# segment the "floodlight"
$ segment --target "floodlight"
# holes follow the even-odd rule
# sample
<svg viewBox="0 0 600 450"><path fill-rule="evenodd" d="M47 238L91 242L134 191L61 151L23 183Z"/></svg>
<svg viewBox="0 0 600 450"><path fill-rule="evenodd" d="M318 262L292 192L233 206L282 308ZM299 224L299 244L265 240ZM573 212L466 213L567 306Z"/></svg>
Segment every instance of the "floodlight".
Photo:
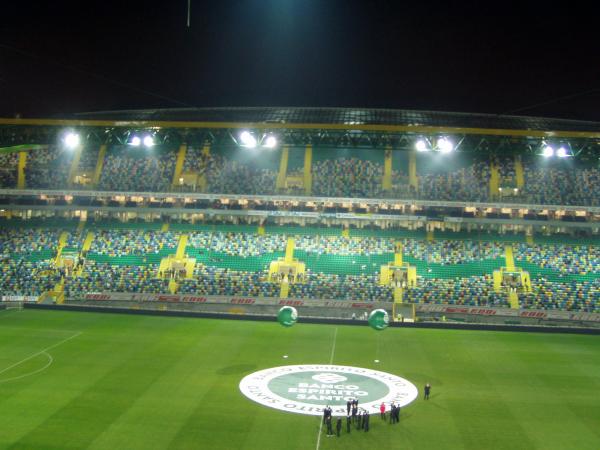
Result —
<svg viewBox="0 0 600 450"><path fill-rule="evenodd" d="M451 153L454 148L452 143L448 138L444 137L440 138L439 138L437 142L437 146L440 152L445 153Z"/></svg>
<svg viewBox="0 0 600 450"><path fill-rule="evenodd" d="M556 156L560 158L564 158L568 156L567 149L564 147L560 147L556 152Z"/></svg>
<svg viewBox="0 0 600 450"><path fill-rule="evenodd" d="M143 139L143 143L145 147L151 147L154 145L154 141L152 136L148 135L146 135Z"/></svg>
<svg viewBox="0 0 600 450"><path fill-rule="evenodd" d="M141 140L139 136L135 136L131 139L130 144L130 145L135 146L140 146L141 142Z"/></svg>
<svg viewBox="0 0 600 450"><path fill-rule="evenodd" d="M72 149L76 148L79 145L80 141L80 136L76 133L72 132L68 132L64 138L64 144L65 144L67 148Z"/></svg>
<svg viewBox="0 0 600 450"><path fill-rule="evenodd" d="M240 140L243 146L250 148L255 148L257 144L256 138L249 132L247 131L243 131L240 135Z"/></svg>
<svg viewBox="0 0 600 450"><path fill-rule="evenodd" d="M549 157L552 157L554 154L554 149L550 145L546 145L543 149L542 155L547 158Z"/></svg>
<svg viewBox="0 0 600 450"><path fill-rule="evenodd" d="M416 150L420 152L424 152L428 150L428 147L426 141L422 139L421 139L417 141L415 145Z"/></svg>
<svg viewBox="0 0 600 450"><path fill-rule="evenodd" d="M264 146L264 147L269 148L271 149L276 147L277 143L277 140L275 136L271 135L270 135L265 139Z"/></svg>

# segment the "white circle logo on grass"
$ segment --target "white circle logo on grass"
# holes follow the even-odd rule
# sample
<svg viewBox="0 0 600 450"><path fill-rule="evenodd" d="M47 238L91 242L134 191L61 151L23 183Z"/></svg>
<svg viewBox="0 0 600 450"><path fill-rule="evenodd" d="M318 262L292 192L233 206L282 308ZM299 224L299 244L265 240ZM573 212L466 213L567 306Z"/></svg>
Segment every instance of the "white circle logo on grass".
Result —
<svg viewBox="0 0 600 450"><path fill-rule="evenodd" d="M359 407L367 410L371 413L379 412L380 403L385 402L387 409L393 401L396 405L404 406L412 402L418 395L418 390L411 382L395 375L375 370L350 366L330 365L289 365L262 370L246 376L240 381L240 389L243 394L252 400L265 406L289 412L310 415L321 415L325 406L331 406L334 415L346 415L346 401L356 398L359 402Z"/></svg>

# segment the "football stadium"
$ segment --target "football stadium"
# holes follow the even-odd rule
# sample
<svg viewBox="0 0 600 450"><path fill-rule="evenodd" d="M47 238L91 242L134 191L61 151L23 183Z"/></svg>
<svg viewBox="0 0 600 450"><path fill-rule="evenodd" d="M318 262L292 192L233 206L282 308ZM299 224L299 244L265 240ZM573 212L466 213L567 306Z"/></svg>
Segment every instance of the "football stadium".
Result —
<svg viewBox="0 0 600 450"><path fill-rule="evenodd" d="M0 448L15 449L371 449L600 449L600 122L561 119L388 109L225 107L106 111L36 119L0 118Z"/></svg>

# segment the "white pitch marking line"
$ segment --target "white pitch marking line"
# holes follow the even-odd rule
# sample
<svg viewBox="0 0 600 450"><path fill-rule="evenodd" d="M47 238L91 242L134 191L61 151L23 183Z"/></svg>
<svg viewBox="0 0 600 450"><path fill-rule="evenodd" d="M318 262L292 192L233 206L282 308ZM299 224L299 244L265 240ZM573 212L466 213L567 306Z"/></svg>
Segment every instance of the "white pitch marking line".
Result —
<svg viewBox="0 0 600 450"><path fill-rule="evenodd" d="M0 380L0 384L3 383L20 379L34 375L43 371L47 369L53 362L53 357L48 353L44 352L43 354L48 358L48 360L47 364L43 367L32 372L28 373L15 377Z"/></svg>
<svg viewBox="0 0 600 450"><path fill-rule="evenodd" d="M329 362L330 366L333 362L336 344L336 342L338 327L336 327L334 331L334 334L332 348ZM322 434L323 418L324 417L320 416L320 424L317 442L316 446L316 450L318 450L320 446L321 434Z"/></svg>
<svg viewBox="0 0 600 450"><path fill-rule="evenodd" d="M77 337L83 333L79 332L65 339L34 354L0 371L0 375L17 366L29 360L58 346L68 341Z"/></svg>

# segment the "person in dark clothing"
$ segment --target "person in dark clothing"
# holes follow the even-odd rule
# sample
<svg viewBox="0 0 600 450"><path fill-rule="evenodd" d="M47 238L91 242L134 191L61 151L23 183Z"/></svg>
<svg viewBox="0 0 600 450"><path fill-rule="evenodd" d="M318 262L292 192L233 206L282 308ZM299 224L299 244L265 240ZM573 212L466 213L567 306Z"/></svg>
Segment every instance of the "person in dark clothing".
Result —
<svg viewBox="0 0 600 450"><path fill-rule="evenodd" d="M351 416L349 413L346 418L347 429L347 433L350 433L351 429Z"/></svg>
<svg viewBox="0 0 600 450"><path fill-rule="evenodd" d="M424 391L424 399L427 400L429 399L431 388L431 386L428 382L425 386Z"/></svg>
<svg viewBox="0 0 600 450"><path fill-rule="evenodd" d="M352 406L352 402L349 400L348 400L346 405L347 407L347 415L350 415L351 410Z"/></svg>
<svg viewBox="0 0 600 450"><path fill-rule="evenodd" d="M401 408L399 404L396 408L395 415L396 413L396 423L399 423L400 414Z"/></svg>
<svg viewBox="0 0 600 450"><path fill-rule="evenodd" d="M370 431L369 430L370 414L366 411L365 410L364 427L364 431L366 432Z"/></svg>
<svg viewBox="0 0 600 450"><path fill-rule="evenodd" d="M359 429L359 431L362 427L362 413L361 413L357 411L357 429Z"/></svg>
<svg viewBox="0 0 600 450"><path fill-rule="evenodd" d="M355 422L356 422L357 418L358 408L356 407L358 406L353 403L352 406L352 421Z"/></svg>
<svg viewBox="0 0 600 450"><path fill-rule="evenodd" d="M396 411L396 406L392 401L390 412L390 424L391 424L395 423Z"/></svg>
<svg viewBox="0 0 600 450"><path fill-rule="evenodd" d="M362 416L362 429L366 431L367 429L367 424L368 418L369 416L367 411L363 411Z"/></svg>
<svg viewBox="0 0 600 450"><path fill-rule="evenodd" d="M338 417L336 425L337 437L340 437L340 435L342 427L342 421L341 417Z"/></svg>
<svg viewBox="0 0 600 450"><path fill-rule="evenodd" d="M332 418L331 415L328 415L326 419L327 432L327 436L332 436L333 434L332 422Z"/></svg>

